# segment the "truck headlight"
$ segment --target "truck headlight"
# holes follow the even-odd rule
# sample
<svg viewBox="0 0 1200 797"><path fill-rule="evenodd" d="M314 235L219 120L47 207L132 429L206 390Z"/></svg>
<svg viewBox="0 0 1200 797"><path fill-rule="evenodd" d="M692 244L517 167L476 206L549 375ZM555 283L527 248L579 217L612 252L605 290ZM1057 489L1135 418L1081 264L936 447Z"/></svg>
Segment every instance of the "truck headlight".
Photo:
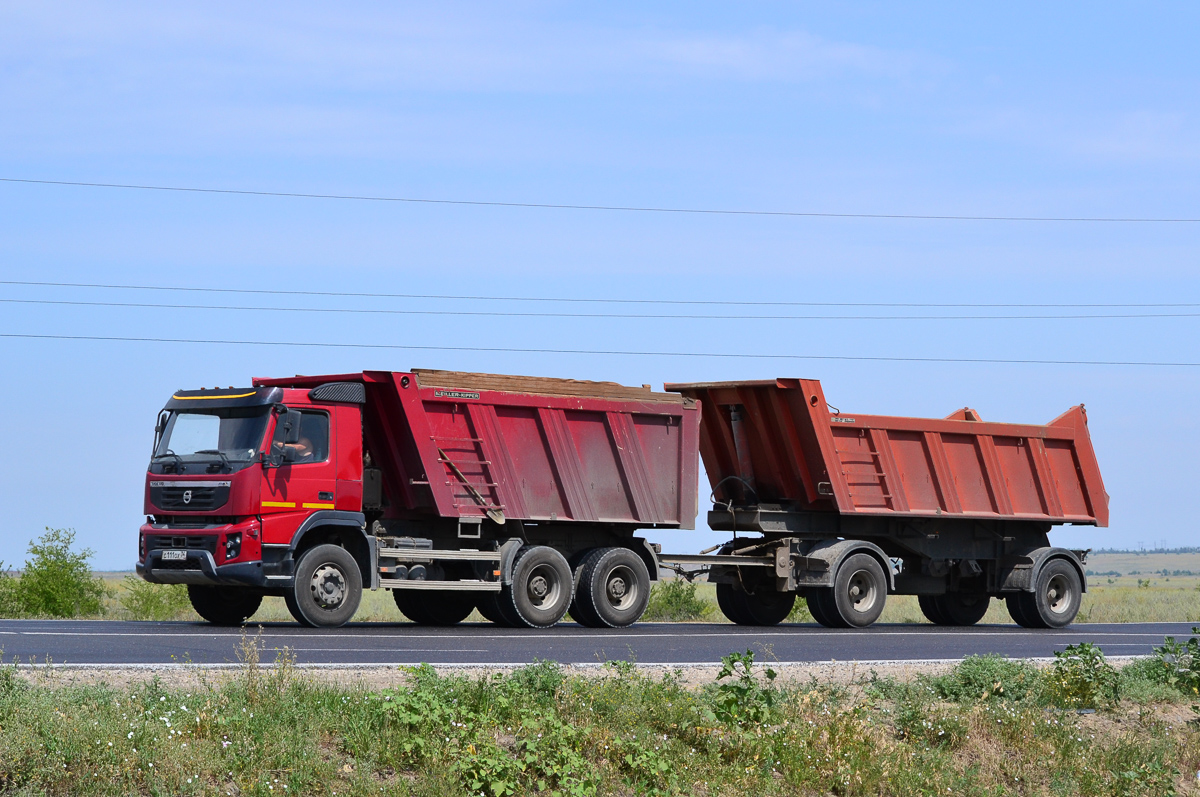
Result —
<svg viewBox="0 0 1200 797"><path fill-rule="evenodd" d="M242 534L239 532L228 535L225 541L225 560L227 561L235 559L240 555L240 551L242 539Z"/></svg>

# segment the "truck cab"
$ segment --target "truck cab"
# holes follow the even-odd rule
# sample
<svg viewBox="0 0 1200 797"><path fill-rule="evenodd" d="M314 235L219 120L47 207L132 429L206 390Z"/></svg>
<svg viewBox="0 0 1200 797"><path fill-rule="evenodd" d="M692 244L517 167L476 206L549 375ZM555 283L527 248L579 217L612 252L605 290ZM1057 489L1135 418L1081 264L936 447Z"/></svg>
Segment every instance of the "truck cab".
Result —
<svg viewBox="0 0 1200 797"><path fill-rule="evenodd" d="M373 550L367 539L363 506L362 384L333 383L309 389L264 386L245 388L182 390L172 395L160 413L145 486L145 524L140 527L137 573L150 583L187 583L194 607L206 619L221 624L238 624L256 611L264 595L283 595L296 618L310 625L327 625L330 617L353 616L364 580L370 583ZM297 562L309 551L321 546L338 548L340 565L328 562L309 577L309 590L295 590Z"/></svg>

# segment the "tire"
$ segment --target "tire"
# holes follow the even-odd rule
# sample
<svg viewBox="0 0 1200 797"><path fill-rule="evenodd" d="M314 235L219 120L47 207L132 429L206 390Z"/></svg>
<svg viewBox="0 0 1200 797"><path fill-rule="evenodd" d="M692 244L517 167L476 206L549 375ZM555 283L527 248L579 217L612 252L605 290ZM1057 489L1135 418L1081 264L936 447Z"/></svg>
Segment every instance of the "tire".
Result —
<svg viewBox="0 0 1200 797"><path fill-rule="evenodd" d="M1024 593L1015 593L1007 595L1005 599L1008 612L1013 621L1022 627L1029 628L1035 628L1039 627L1031 622L1025 615L1025 608L1021 599Z"/></svg>
<svg viewBox="0 0 1200 797"><path fill-rule="evenodd" d="M628 548L610 547L595 550L584 558L578 569L579 576L572 607L578 614L571 615L584 626L616 628L628 627L640 619L648 604L651 587L650 576L644 560Z"/></svg>
<svg viewBox="0 0 1200 797"><path fill-rule="evenodd" d="M476 606L476 597L470 593L451 590L419 590L393 589L392 593L395 604L402 614L418 625L439 626L450 626L458 624L468 617Z"/></svg>
<svg viewBox="0 0 1200 797"><path fill-rule="evenodd" d="M977 624L985 616L990 604L990 596L978 593L950 592L934 598L944 621L941 625L963 627Z"/></svg>
<svg viewBox="0 0 1200 797"><path fill-rule="evenodd" d="M261 604L262 595L248 588L198 585L188 585L187 589L190 602L197 614L210 623L220 626L240 626L257 611Z"/></svg>
<svg viewBox="0 0 1200 797"><path fill-rule="evenodd" d="M807 591L806 598L808 609L817 623L828 628L841 627L832 619L834 612L827 608L832 600L832 588L814 588Z"/></svg>
<svg viewBox="0 0 1200 797"><path fill-rule="evenodd" d="M292 617L300 624L307 627L314 627L300 611L293 591L287 591L284 596L285 604Z"/></svg>
<svg viewBox="0 0 1200 797"><path fill-rule="evenodd" d="M835 575L832 594L823 596L823 608L828 614L835 627L858 628L869 626L877 620L885 606L887 591L887 581L882 567L875 557L866 553L856 553L843 560Z"/></svg>
<svg viewBox="0 0 1200 797"><path fill-rule="evenodd" d="M509 628L514 627L503 615L498 604L499 593L488 593L481 596L477 599L476 608L485 619L501 627Z"/></svg>
<svg viewBox="0 0 1200 797"><path fill-rule="evenodd" d="M1019 593L1010 597L1010 601L1015 597L1026 623L1019 623L1028 628L1062 628L1071 623L1079 611L1082 599L1082 581L1077 570L1071 563L1063 559L1053 559L1045 563L1037 575L1034 593Z"/></svg>
<svg viewBox="0 0 1200 797"><path fill-rule="evenodd" d="M753 624L746 607L746 603L742 597L746 594L735 585L730 583L717 583L716 588L716 595L719 608L726 618L735 624L748 626Z"/></svg>
<svg viewBox="0 0 1200 797"><path fill-rule="evenodd" d="M923 615L932 623L935 625L943 626L951 624L941 611L940 603L937 599L941 596L929 595L919 595L918 600L919 606Z"/></svg>
<svg viewBox="0 0 1200 797"><path fill-rule="evenodd" d="M773 592L762 594L745 592L739 585L729 584L717 584L718 604L728 619L740 625L753 626L776 626L786 618L794 606L796 594Z"/></svg>
<svg viewBox="0 0 1200 797"><path fill-rule="evenodd" d="M300 558L296 566L292 598L294 605L294 617L297 613L304 623L313 627L339 627L349 621L358 609L362 594L362 577L357 563L348 551L336 545L322 544L308 550ZM293 608L289 602L289 611Z"/></svg>
<svg viewBox="0 0 1200 797"><path fill-rule="evenodd" d="M519 550L513 565L512 582L500 592L496 602L500 615L515 627L550 628L565 616L573 600L574 584L571 570L566 560L558 551L546 546L529 546Z"/></svg>

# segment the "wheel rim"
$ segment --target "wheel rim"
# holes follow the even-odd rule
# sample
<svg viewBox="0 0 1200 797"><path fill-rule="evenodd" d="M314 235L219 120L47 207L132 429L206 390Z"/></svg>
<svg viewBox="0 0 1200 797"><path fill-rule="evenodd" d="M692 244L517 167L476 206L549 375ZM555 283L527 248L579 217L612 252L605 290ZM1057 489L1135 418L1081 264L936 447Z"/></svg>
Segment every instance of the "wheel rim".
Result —
<svg viewBox="0 0 1200 797"><path fill-rule="evenodd" d="M1052 576L1048 583L1046 593L1046 602L1050 611L1059 615L1065 614L1070 611L1074 603L1074 596L1069 579L1063 574L1059 573Z"/></svg>
<svg viewBox="0 0 1200 797"><path fill-rule="evenodd" d="M556 606L561 596L562 590L562 585L554 568L547 564L535 566L531 572L527 581L526 591L531 604L540 609Z"/></svg>
<svg viewBox="0 0 1200 797"><path fill-rule="evenodd" d="M873 608L878 596L878 590L874 579L869 571L862 569L852 574L847 585L847 595L855 612L862 613L867 613Z"/></svg>
<svg viewBox="0 0 1200 797"><path fill-rule="evenodd" d="M616 611L625 611L636 605L639 597L639 587L637 578L631 569L625 566L619 566L612 569L608 574L605 581L604 594L609 606Z"/></svg>
<svg viewBox="0 0 1200 797"><path fill-rule="evenodd" d="M339 568L332 564L323 564L314 571L310 585L311 592L316 604L324 610L335 610L341 606L347 595L347 584L345 576Z"/></svg>

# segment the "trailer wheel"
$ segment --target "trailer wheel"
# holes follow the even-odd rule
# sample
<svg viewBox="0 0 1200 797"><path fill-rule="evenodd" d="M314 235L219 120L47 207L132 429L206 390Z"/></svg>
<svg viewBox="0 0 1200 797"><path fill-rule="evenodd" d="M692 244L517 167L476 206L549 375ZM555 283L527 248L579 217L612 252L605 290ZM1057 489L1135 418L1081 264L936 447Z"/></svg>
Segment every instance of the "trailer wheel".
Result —
<svg viewBox="0 0 1200 797"><path fill-rule="evenodd" d="M402 614L418 625L441 626L450 626L458 624L468 617L475 608L476 601L474 596L469 593L452 590L419 590L393 589L392 593L395 604Z"/></svg>
<svg viewBox="0 0 1200 797"><path fill-rule="evenodd" d="M923 613L935 624L946 626L968 626L976 624L985 616L990 603L990 596L976 593L949 592L938 596L921 596L919 600ZM926 602L934 604L937 619L926 610Z"/></svg>
<svg viewBox="0 0 1200 797"><path fill-rule="evenodd" d="M834 587L817 590L822 606L822 611L833 627L851 628L869 626L877 620L883 610L887 593L887 582L882 566L871 554L857 553L846 558L840 565L834 578Z"/></svg>
<svg viewBox="0 0 1200 797"><path fill-rule="evenodd" d="M610 547L598 549L588 554L580 564L578 584L572 606L573 616L580 624L591 627L627 627L640 619L649 601L650 579L644 560L628 548Z"/></svg>
<svg viewBox="0 0 1200 797"><path fill-rule="evenodd" d="M1026 618L1023 604L1021 600L1022 594L1017 593L1007 595L1005 599L1008 612L1013 621L1022 627L1029 628L1034 628L1039 627Z"/></svg>
<svg viewBox="0 0 1200 797"><path fill-rule="evenodd" d="M511 584L504 587L496 602L501 616L515 627L546 628L552 627L564 617L572 601L574 584L571 569L565 558L558 551L546 546L529 546L519 551L513 565Z"/></svg>
<svg viewBox="0 0 1200 797"><path fill-rule="evenodd" d="M1009 597L1010 608L1015 599L1024 622L1014 614L1014 618L1021 625L1028 628L1060 628L1070 624L1076 617L1082 601L1082 582L1078 572L1072 564L1062 559L1052 559L1043 566L1037 576L1034 593L1019 593Z"/></svg>
<svg viewBox="0 0 1200 797"><path fill-rule="evenodd" d="M832 590L828 588L811 588L806 593L806 603L810 613L818 624L828 628L841 627L831 618L835 615L835 611L827 609L825 599L832 596Z"/></svg>
<svg viewBox="0 0 1200 797"><path fill-rule="evenodd" d="M930 595L920 595L918 598L918 604L923 615L932 623L940 626L951 625L947 618L942 614L940 605L937 599L940 596Z"/></svg>
<svg viewBox="0 0 1200 797"><path fill-rule="evenodd" d="M197 614L210 623L220 626L240 626L257 611L261 604L262 595L247 588L198 585L188 585L187 589L190 602Z"/></svg>
<svg viewBox="0 0 1200 797"><path fill-rule="evenodd" d="M338 627L349 621L358 609L362 592L362 579L358 565L351 554L341 547L330 544L323 544L310 549L301 556L296 566L292 598L296 612L312 627Z"/></svg>
<svg viewBox="0 0 1200 797"><path fill-rule="evenodd" d="M748 593L738 585L725 583L717 583L717 598L719 607L728 619L737 624L751 626L774 626L786 619L794 606L796 594L791 592Z"/></svg>

